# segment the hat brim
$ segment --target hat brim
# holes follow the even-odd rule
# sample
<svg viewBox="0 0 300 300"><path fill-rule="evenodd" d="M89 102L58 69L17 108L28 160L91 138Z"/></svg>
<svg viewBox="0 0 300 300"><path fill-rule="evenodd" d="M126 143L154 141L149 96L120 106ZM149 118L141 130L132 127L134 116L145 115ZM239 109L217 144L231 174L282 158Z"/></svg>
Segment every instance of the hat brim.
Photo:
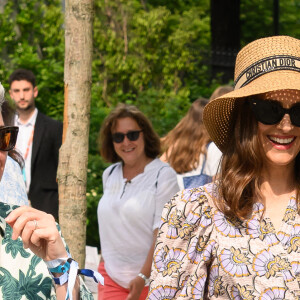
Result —
<svg viewBox="0 0 300 300"><path fill-rule="evenodd" d="M223 153L225 149L228 141L228 135L232 133L229 132L232 127L234 113L233 112L236 106L236 101L253 95L256 95L274 91L285 90L300 90L300 73L296 71L284 70L278 70L258 77L247 85L222 96L211 101L205 106L203 114L203 121L212 140Z"/></svg>

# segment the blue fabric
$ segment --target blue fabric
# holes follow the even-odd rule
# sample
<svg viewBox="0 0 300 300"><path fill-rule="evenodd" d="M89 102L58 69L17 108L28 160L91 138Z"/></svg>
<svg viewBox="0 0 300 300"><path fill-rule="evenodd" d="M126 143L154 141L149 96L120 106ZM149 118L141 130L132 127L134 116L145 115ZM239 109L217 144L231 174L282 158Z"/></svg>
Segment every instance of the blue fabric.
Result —
<svg viewBox="0 0 300 300"><path fill-rule="evenodd" d="M183 182L185 190L186 189L190 188L194 188L205 185L206 184L211 182L212 181L212 177L204 174L198 174L200 175L196 175L183 177Z"/></svg>
<svg viewBox="0 0 300 300"><path fill-rule="evenodd" d="M28 199L24 182L21 169L18 163L8 156L6 162L2 178L0 182L0 201L12 205L17 205L21 206L24 205L28 205Z"/></svg>
<svg viewBox="0 0 300 300"><path fill-rule="evenodd" d="M204 157L200 174L188 176L183 177L184 190L185 189L194 188L199 187L211 182L213 177L205 174L203 174L203 172L206 162L206 154ZM209 145L208 143L207 148Z"/></svg>

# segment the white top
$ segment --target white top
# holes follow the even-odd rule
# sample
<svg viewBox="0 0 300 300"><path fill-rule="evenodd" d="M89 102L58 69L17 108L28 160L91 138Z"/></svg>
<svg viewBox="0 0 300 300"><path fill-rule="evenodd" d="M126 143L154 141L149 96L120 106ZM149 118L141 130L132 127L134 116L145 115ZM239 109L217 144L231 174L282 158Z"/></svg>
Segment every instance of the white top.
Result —
<svg viewBox="0 0 300 300"><path fill-rule="evenodd" d="M31 165L32 147L34 128L38 111L35 107L35 109L33 114L26 124L21 123L19 119L18 115L16 115L15 120L15 126L19 126L19 131L17 140L16 144L16 148L20 154L21 154L24 159L25 163L25 178L26 190L28 194L31 180Z"/></svg>
<svg viewBox="0 0 300 300"><path fill-rule="evenodd" d="M162 162L158 159L155 159L145 167L144 172L138 175L128 182L123 178L122 163L117 163L107 168L103 174L103 182L104 194L99 203L98 208L98 219L101 247L101 251L105 264L105 268L109 276L122 287L127 288L130 281L137 276L145 262L148 253L153 241L153 230L159 227L161 219L161 215L164 204L172 198L179 190L175 171L167 164Z"/></svg>
<svg viewBox="0 0 300 300"><path fill-rule="evenodd" d="M3 175L0 184L0 201L12 205L28 205L28 200L24 182L22 174L21 169L18 163L8 156L6 162Z"/></svg>
<svg viewBox="0 0 300 300"><path fill-rule="evenodd" d="M218 148L212 141L208 146L207 150L205 166L202 173L210 176L214 176L217 174L219 165L222 155L222 153ZM183 177L197 175L201 173L204 156L203 154L200 154L199 160L199 164L197 168L191 171L181 174L177 174L178 186L179 184L180 190L184 190Z"/></svg>

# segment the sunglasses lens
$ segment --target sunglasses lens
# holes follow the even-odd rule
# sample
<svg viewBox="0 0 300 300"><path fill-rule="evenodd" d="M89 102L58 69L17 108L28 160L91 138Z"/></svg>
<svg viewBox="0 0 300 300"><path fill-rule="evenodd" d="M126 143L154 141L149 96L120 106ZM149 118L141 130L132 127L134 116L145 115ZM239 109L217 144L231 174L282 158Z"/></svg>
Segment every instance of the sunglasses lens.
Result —
<svg viewBox="0 0 300 300"><path fill-rule="evenodd" d="M127 133L127 137L130 141L134 141L138 140L140 132L141 131L131 131Z"/></svg>
<svg viewBox="0 0 300 300"><path fill-rule="evenodd" d="M294 105L291 109L290 113L290 117L292 124L298 127L300 127L300 103L298 103Z"/></svg>
<svg viewBox="0 0 300 300"><path fill-rule="evenodd" d="M118 143L120 143L124 141L125 135L130 141L134 141L138 140L140 133L140 131L130 131L126 134L118 132L113 134L112 135L113 142Z"/></svg>
<svg viewBox="0 0 300 300"><path fill-rule="evenodd" d="M284 111L280 104L278 102L265 100L253 100L252 103L252 109L257 120L258 121L264 124L268 125L272 125L277 123L281 120L284 115Z"/></svg>
<svg viewBox="0 0 300 300"><path fill-rule="evenodd" d="M112 136L112 138L115 143L119 143L123 142L124 138L125 138L125 134L121 133L114 133Z"/></svg>
<svg viewBox="0 0 300 300"><path fill-rule="evenodd" d="M12 150L15 146L17 138L18 132L18 128L16 127L8 127L4 128L1 128L0 131L0 150L4 151L8 151Z"/></svg>

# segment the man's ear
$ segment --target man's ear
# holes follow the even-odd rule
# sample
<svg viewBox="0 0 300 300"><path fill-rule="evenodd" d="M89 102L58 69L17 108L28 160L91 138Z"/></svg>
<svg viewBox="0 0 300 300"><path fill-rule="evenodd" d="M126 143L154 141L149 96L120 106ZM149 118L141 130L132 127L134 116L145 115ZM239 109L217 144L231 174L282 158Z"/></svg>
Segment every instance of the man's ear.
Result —
<svg viewBox="0 0 300 300"><path fill-rule="evenodd" d="M35 98L38 96L38 89L36 85L33 90L34 99Z"/></svg>

